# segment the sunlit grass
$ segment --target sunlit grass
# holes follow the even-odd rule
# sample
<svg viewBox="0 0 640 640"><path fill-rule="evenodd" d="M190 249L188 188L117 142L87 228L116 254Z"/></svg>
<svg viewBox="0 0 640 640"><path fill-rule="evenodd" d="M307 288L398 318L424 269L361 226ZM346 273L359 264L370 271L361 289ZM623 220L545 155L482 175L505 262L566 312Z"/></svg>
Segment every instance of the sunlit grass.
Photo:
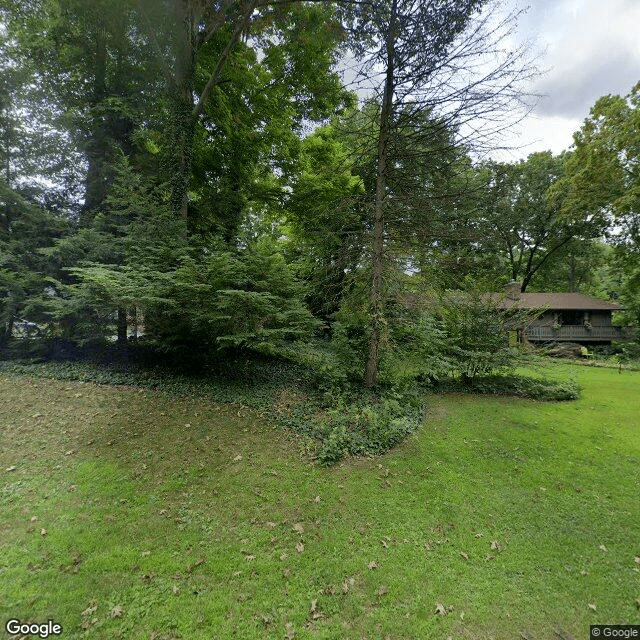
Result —
<svg viewBox="0 0 640 640"><path fill-rule="evenodd" d="M141 389L24 378L0 378L0 579L2 586L0 617L34 621L53 619L64 626L64 638L406 638L587 638L589 624L639 622L640 557L640 373L553 364L553 376L574 376L585 388L581 401L556 403L461 395L431 396L425 426L394 451L380 458L349 460L329 470L317 467L298 439L273 427L258 411L195 397L181 398Z"/></svg>

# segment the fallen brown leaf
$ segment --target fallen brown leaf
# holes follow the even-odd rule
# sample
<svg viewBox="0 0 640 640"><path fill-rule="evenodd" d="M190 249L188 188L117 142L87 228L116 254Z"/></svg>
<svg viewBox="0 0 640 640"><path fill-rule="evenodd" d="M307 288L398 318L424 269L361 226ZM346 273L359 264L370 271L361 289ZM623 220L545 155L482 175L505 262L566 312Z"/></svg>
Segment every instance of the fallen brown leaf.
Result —
<svg viewBox="0 0 640 640"><path fill-rule="evenodd" d="M342 592L345 594L349 592L350 588L354 586L355 584L355 578L351 577L346 579L345 579L342 584Z"/></svg>
<svg viewBox="0 0 640 640"><path fill-rule="evenodd" d="M447 615L447 609L442 604L438 603L436 605L435 614L438 615Z"/></svg>
<svg viewBox="0 0 640 640"><path fill-rule="evenodd" d="M110 618L120 618L123 616L124 610L122 606L123 605L116 605L111 611L109 615Z"/></svg>
<svg viewBox="0 0 640 640"><path fill-rule="evenodd" d="M316 600L312 600L310 607L310 612L313 614L317 612L318 611L317 604L318 601Z"/></svg>
<svg viewBox="0 0 640 640"><path fill-rule="evenodd" d="M199 566L200 566L205 562L205 558L201 557L186 569L188 573L192 573L193 570Z"/></svg>
<svg viewBox="0 0 640 640"><path fill-rule="evenodd" d="M98 618L95 618L91 619L85 619L80 627L85 630L89 629L90 627L98 622Z"/></svg>
<svg viewBox="0 0 640 640"><path fill-rule="evenodd" d="M378 568L378 565L376 561L371 561L367 565L370 570L373 570Z"/></svg>
<svg viewBox="0 0 640 640"><path fill-rule="evenodd" d="M588 607L594 611L598 610L597 609L596 605L594 604L589 603L588 606Z"/></svg>

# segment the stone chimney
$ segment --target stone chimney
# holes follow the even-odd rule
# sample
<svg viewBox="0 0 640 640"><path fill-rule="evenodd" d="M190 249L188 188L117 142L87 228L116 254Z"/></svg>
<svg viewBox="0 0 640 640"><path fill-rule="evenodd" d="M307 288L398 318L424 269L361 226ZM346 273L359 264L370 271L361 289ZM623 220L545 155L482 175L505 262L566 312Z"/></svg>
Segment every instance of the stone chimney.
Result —
<svg viewBox="0 0 640 640"><path fill-rule="evenodd" d="M522 283L512 280L505 285L505 290L506 298L512 300L519 300L520 296Z"/></svg>

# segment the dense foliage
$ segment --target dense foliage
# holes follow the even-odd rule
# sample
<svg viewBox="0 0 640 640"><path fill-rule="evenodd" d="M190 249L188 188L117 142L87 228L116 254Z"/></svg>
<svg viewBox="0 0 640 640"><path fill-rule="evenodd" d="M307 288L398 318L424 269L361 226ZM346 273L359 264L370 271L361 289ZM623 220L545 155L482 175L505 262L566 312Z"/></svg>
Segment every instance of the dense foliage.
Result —
<svg viewBox="0 0 640 640"><path fill-rule="evenodd" d="M118 358L143 356L190 370L226 372L224 365L259 354L309 367L325 404L309 430L323 441L320 460L333 462L340 454L383 451L419 424L423 388L447 378L465 382L513 372L520 355L507 336L524 319L506 315L486 292L497 291L511 278L521 280L523 289L580 290L624 299L630 320L638 321L640 278L638 267L638 86L627 96L600 99L577 136L574 150L557 157L545 151L513 164L474 162L474 154L505 122L500 115L517 105L532 69L523 52L507 47L516 15L496 23L497 0L434 3L391 0L340 3L169 0L165 2L121 0L88 4L79 0L11 0L0 11L0 341L8 353L23 336L45 338L49 354L56 339L67 350L116 341ZM346 56L372 89L364 101L348 90L336 69ZM475 81L467 70L492 58L496 64ZM463 132L468 121L485 133L477 139ZM362 384L375 390L359 396Z"/></svg>

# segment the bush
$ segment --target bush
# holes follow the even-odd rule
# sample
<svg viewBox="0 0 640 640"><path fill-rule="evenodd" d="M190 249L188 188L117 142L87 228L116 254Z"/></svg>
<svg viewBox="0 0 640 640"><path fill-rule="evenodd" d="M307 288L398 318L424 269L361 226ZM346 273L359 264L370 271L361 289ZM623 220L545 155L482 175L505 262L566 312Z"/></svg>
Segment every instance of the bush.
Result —
<svg viewBox="0 0 640 640"><path fill-rule="evenodd" d="M395 397L386 397L375 403L343 405L328 411L320 420L318 433L321 437L321 444L316 456L321 465L328 466L335 464L345 455L379 455L389 450L420 426L424 413L424 405L419 395L399 395Z"/></svg>
<svg viewBox="0 0 640 640"><path fill-rule="evenodd" d="M457 389L472 391L478 393L513 396L546 401L565 401L579 399L582 388L575 381L571 380L562 381L514 375L494 375L490 376L480 376L475 378L469 383L465 385L458 383ZM457 386L449 384L445 388L452 391Z"/></svg>
<svg viewBox="0 0 640 640"><path fill-rule="evenodd" d="M640 362L640 344L636 342L622 342L614 344L618 351L620 362L625 363L636 362Z"/></svg>
<svg viewBox="0 0 640 640"><path fill-rule="evenodd" d="M495 372L512 371L521 360L522 350L509 344L509 330L525 325L531 313L524 311L502 309L500 301L475 292L450 292L441 300L439 312L446 338L444 344L444 357L449 360L457 373L466 381Z"/></svg>

